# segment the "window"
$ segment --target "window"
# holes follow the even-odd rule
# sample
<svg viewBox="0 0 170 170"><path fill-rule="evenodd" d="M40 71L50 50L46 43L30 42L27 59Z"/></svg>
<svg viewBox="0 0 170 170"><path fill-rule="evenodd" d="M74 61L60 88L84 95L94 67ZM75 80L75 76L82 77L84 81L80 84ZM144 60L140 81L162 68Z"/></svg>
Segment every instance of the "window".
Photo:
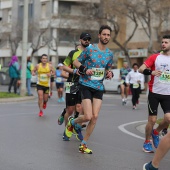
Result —
<svg viewBox="0 0 170 170"><path fill-rule="evenodd" d="M23 5L19 5L18 10L18 21L21 25L23 23L23 19L24 11L24 6Z"/></svg>
<svg viewBox="0 0 170 170"><path fill-rule="evenodd" d="M11 23L11 10L9 10L8 13L8 17L7 22L10 23Z"/></svg>
<svg viewBox="0 0 170 170"><path fill-rule="evenodd" d="M42 18L46 18L46 3L43 3L41 6L41 16Z"/></svg>
<svg viewBox="0 0 170 170"><path fill-rule="evenodd" d="M31 3L33 2L29 3L28 13L29 15L29 19L33 19L34 10L33 6L34 7L33 3Z"/></svg>

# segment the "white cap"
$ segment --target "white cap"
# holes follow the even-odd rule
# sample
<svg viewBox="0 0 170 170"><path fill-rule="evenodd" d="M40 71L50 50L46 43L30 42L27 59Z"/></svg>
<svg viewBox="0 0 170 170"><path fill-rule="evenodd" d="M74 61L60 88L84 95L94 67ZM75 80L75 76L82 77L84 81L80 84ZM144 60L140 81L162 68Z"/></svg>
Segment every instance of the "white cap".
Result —
<svg viewBox="0 0 170 170"><path fill-rule="evenodd" d="M58 67L63 66L63 65L64 64L60 63L59 62Z"/></svg>

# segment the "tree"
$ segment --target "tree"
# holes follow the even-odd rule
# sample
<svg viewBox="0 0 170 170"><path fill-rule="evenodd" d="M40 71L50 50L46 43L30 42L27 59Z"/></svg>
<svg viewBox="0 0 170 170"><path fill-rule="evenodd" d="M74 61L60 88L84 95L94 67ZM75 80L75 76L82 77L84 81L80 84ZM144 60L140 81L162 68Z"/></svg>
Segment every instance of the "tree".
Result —
<svg viewBox="0 0 170 170"><path fill-rule="evenodd" d="M0 35L1 43L1 47L6 47L8 44L10 47L11 56L14 55L16 55L16 51L19 45L19 43L22 39L22 36L20 27L15 23L13 23L14 26L12 32L11 29L9 26L9 24L5 24L1 25L1 31L2 31Z"/></svg>
<svg viewBox="0 0 170 170"><path fill-rule="evenodd" d="M38 21L35 21L30 24L28 29L29 29L28 33L29 32L28 38L29 36L28 40L31 44L30 48L32 49L31 56L32 56L40 49L46 46L51 40L49 37L48 33L49 34L48 30L49 32L49 26L45 27L47 28L41 29L40 30L40 26L36 23L38 23Z"/></svg>
<svg viewBox="0 0 170 170"><path fill-rule="evenodd" d="M16 52L20 42L22 41L22 36L21 32L22 34L22 29L21 28L17 23L13 23L13 31L11 31L11 33L9 35L9 40L11 51L11 55L16 55Z"/></svg>
<svg viewBox="0 0 170 170"><path fill-rule="evenodd" d="M113 29L113 36L112 40L124 53L129 66L131 66L130 55L129 57L128 48L128 44L134 35L137 29L138 25L136 11L136 9L133 3L134 2L129 2L125 0L105 0L104 3L105 11L104 9L103 16L105 16L101 19L103 20L110 25ZM128 25L132 25L132 29L129 35L126 34L126 28L128 28Z"/></svg>
<svg viewBox="0 0 170 170"><path fill-rule="evenodd" d="M136 3L137 7L141 10L137 11L137 13L138 19L145 33L148 38L149 43L148 44L148 51L149 53L153 53L154 49L154 41L159 42L160 42L162 35L162 34L166 32L167 31L163 30L163 24L166 22L168 22L170 14L169 9L170 11L170 2L167 0L143 0L141 1ZM169 3L169 7L168 5Z"/></svg>

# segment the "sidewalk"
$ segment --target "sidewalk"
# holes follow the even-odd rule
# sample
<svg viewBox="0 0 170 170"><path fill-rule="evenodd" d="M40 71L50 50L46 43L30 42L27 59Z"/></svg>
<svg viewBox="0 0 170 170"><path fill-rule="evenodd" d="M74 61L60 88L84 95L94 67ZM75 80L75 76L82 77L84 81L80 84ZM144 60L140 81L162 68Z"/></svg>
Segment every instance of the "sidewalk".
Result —
<svg viewBox="0 0 170 170"><path fill-rule="evenodd" d="M0 103L16 102L18 102L32 100L36 99L37 98L34 94L34 96L30 96L18 97L14 98L16 97L6 98L0 98ZM7 92L8 86L4 85L0 85L0 91L3 92Z"/></svg>

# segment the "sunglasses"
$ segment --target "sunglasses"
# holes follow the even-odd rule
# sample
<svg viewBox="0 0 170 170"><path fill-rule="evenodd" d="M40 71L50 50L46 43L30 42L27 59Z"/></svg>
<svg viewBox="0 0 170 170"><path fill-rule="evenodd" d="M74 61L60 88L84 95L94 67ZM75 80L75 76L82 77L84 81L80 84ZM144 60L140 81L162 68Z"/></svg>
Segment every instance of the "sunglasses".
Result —
<svg viewBox="0 0 170 170"><path fill-rule="evenodd" d="M88 41L86 40L90 41L92 39L90 38L83 38L83 41Z"/></svg>

